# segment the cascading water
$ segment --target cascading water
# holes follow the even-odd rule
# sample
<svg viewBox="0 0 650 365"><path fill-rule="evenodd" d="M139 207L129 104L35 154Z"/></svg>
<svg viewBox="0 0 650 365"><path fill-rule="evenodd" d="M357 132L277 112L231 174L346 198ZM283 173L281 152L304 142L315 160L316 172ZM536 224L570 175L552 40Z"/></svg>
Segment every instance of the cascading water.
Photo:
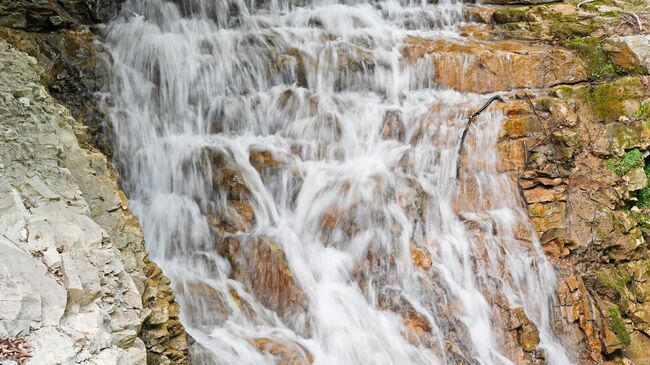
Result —
<svg viewBox="0 0 650 365"><path fill-rule="evenodd" d="M458 143L468 115L488 98L436 87L430 59L413 62L403 55L406 41L416 38L462 41L457 29L463 18L463 3L453 1L364 1L236 0L126 0L122 16L109 26L107 44L113 59L115 75L108 109L114 134L115 158L133 209L142 222L151 256L172 280L187 329L200 345L193 350L197 363L238 364L440 364L506 364L523 362L508 344L507 311L520 307L539 330L540 348L549 364L569 364L571 357L551 328L555 276L536 240L521 240L521 231L534 236L511 179L498 171L496 144L503 115L496 107L484 112L475 120L465 147L461 176L456 177Z"/></svg>

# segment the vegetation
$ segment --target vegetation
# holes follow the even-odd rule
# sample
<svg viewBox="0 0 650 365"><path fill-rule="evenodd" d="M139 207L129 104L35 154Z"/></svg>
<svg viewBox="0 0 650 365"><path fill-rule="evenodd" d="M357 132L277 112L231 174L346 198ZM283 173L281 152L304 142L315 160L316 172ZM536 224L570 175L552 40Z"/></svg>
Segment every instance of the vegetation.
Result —
<svg viewBox="0 0 650 365"><path fill-rule="evenodd" d="M619 176L623 176L631 171L636 168L641 168L645 167L644 157L642 152L636 148L626 152L622 157L618 158L609 159L607 162L607 167Z"/></svg>
<svg viewBox="0 0 650 365"><path fill-rule="evenodd" d="M635 113L635 117L644 121L646 121L650 122L650 101L645 101L639 108Z"/></svg>
<svg viewBox="0 0 650 365"><path fill-rule="evenodd" d="M619 310L616 306L611 306L608 311L608 321L610 329L614 332L619 340L623 345L627 346L631 343L631 339L629 334L627 330L623 319Z"/></svg>
<svg viewBox="0 0 650 365"><path fill-rule="evenodd" d="M567 48L574 50L585 62L588 71L591 77L595 79L610 78L616 75L618 71L605 52L602 47L600 39L596 37L577 37L564 42L563 45Z"/></svg>

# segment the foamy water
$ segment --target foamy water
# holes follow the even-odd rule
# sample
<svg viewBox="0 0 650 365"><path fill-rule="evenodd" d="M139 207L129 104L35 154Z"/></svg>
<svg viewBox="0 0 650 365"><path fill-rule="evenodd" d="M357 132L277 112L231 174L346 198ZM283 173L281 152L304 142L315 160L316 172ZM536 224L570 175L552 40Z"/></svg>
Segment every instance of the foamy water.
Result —
<svg viewBox="0 0 650 365"><path fill-rule="evenodd" d="M469 113L482 105L489 97L436 88L430 61L409 62L402 54L407 36L462 41L457 31L462 19L463 3L444 0L432 5L425 1L326 1L126 0L122 15L109 26L107 42L115 66L109 107L114 135L115 158L134 211L144 227L148 250L171 279L182 310L182 322L200 345L195 356L201 364L272 364L278 359L258 348L255 339L270 339L319 364L509 364L517 362L504 344L506 322L497 306L522 307L540 331L540 346L549 364L571 364L569 355L551 329L555 274L535 239L528 243L517 238L517 231L533 232L511 179L497 171L496 143L503 115L494 108L482 113L473 124L460 177L456 177L458 143ZM235 280L235 269L216 247L232 238L249 248L261 237L280 246L304 304L292 308L269 308L267 299L250 290L251 284ZM206 155L219 156L221 164L236 172L254 212L254 226L229 233L216 230L209 213L232 214L233 198L224 186L214 186L215 166L206 162ZM251 163L251 151L265 151L278 163L259 172ZM432 266L416 267L410 250L431 253ZM416 318L420 332L412 330L405 317Z"/></svg>

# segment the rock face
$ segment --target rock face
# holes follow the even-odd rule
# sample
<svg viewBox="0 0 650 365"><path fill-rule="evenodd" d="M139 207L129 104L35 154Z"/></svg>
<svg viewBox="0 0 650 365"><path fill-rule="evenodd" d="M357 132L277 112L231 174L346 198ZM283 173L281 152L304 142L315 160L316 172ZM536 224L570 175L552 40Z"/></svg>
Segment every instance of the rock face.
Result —
<svg viewBox="0 0 650 365"><path fill-rule="evenodd" d="M9 299L0 316L0 338L24 338L33 347L29 363L38 364L67 363L101 363L106 358L134 364L146 362L145 344L138 337L142 324L149 312L142 304L143 278L136 268L137 256L121 255L120 230L112 231L92 218L101 215L94 204L100 196L111 205L101 207L104 213L121 209L115 181L105 177L107 166L104 158L81 150L75 136L75 122L64 107L56 103L40 84L40 70L36 60L0 42L0 57L3 67L0 80L2 139L0 157L0 192L2 214L0 244L1 256L2 296ZM97 175L94 182L96 190L87 189L88 178Z"/></svg>
<svg viewBox="0 0 650 365"><path fill-rule="evenodd" d="M55 1L41 0L1 0L0 5L0 25L8 27L33 31L53 30L66 27L75 24L93 24L106 22L119 12L120 0L59 0Z"/></svg>
<svg viewBox="0 0 650 365"><path fill-rule="evenodd" d="M19 261L9 259L3 277L14 285L15 299L36 305L40 303L55 303L53 295L61 292L65 301L59 311L41 306L41 312L53 317L61 311L54 325L50 317L38 319L39 313L29 309L25 314L8 311L4 323L22 323L22 332L8 329L0 337L27 337L27 343L32 345L34 363L39 363L38 353L53 348L61 348L62 363L74 360L102 363L187 363L187 338L179 319L179 310L167 279L159 268L147 258L141 229L135 217L130 213L125 195L117 186L118 176L107 163L106 157L92 146L110 154L109 143L102 136L103 116L99 111L95 94L106 81L106 66L94 33L95 25L109 20L119 12L120 0L47 1L28 0L20 1L4 0L0 2L0 38L33 57L20 53L3 43L3 50L9 65L2 72L4 90L9 90L13 99L4 99L13 107L6 111L12 118L5 120L11 139L25 148L9 149L2 157L8 159L0 170L3 200L2 209L11 207L12 215L3 215L0 224L1 229L30 232L30 223L38 211L40 219L33 222L35 232L30 239L40 242L22 248L22 252L37 259L35 264L20 266L27 271L20 274L9 267ZM46 283L27 282L29 286L21 286L25 277L33 278L44 266L57 283L57 287L48 287L48 296L37 295ZM41 164L59 166L59 170L44 170L42 176L33 172ZM49 327L60 323L74 329L79 333ZM10 166L24 168L7 176ZM8 242L24 242L11 236L7 235ZM50 97L47 92L68 108L69 112ZM32 206L32 199L46 200L47 204L36 202ZM16 221L4 221L5 217L15 217ZM43 156L43 162L29 156ZM81 342L80 333L89 338ZM16 104L26 111L17 112ZM30 115L26 107L35 108ZM64 238L71 242L63 247Z"/></svg>
<svg viewBox="0 0 650 365"><path fill-rule="evenodd" d="M92 33L79 25L106 21L118 11L119 1L1 1L0 9L0 37L34 58L20 52L3 42L1 80L3 117L2 154L0 164L2 252L2 292L14 303L1 313L0 337L25 341L33 364L70 363L187 363L187 338L179 319L179 308L169 287L169 281L155 264L147 259L141 227L129 211L127 199L117 186L117 175L109 166L103 154L91 148L91 144L106 147L105 141L95 138L103 117L96 112L94 94L102 86L104 71L101 55ZM70 112L53 100L49 93L70 108Z"/></svg>
<svg viewBox="0 0 650 365"><path fill-rule="evenodd" d="M562 276L557 289L559 302L558 315L564 328L574 327L567 336L573 340L575 348L583 348L583 362L600 361L606 358L627 358L636 362L648 357L648 353L639 350L646 342L648 324L646 292L650 290L647 278L648 256L648 204L645 152L650 145L646 111L649 80L646 75L622 78L597 85L564 86L535 95L517 94L505 109L507 115L500 144L503 169L516 175L532 222L535 226L546 254L554 260ZM521 150L512 149L513 144L520 146Z"/></svg>

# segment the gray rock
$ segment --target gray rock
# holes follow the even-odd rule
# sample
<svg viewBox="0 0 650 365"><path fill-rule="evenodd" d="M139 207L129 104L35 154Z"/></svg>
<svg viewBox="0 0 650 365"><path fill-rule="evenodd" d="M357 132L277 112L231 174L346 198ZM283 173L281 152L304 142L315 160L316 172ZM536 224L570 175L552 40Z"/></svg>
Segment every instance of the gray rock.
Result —
<svg viewBox="0 0 650 365"><path fill-rule="evenodd" d="M28 364L145 364L146 348L137 337L143 322L141 298L133 278L144 277L127 272L120 252L115 247L108 231L94 220L93 212L86 198L104 201L104 197L117 196L117 186L112 178L99 181L88 153L79 146L75 133L76 123L67 110L52 99L40 84L41 71L34 59L13 49L0 41L0 126L0 132L9 130L15 133L0 135L0 216L0 295L4 300L0 312L0 337L25 337L32 346L32 356ZM141 237L136 250L144 256ZM104 210L106 220L117 213ZM113 216L117 226L124 227L124 223ZM105 174L109 174L103 159Z"/></svg>
<svg viewBox="0 0 650 365"><path fill-rule="evenodd" d="M37 329L43 326L53 326L58 325L64 313L67 301L65 291L48 271L44 264L36 260L28 253L22 250L18 244L0 236L0 298L3 298L3 304L0 308L0 337L15 337L27 335L30 330Z"/></svg>

